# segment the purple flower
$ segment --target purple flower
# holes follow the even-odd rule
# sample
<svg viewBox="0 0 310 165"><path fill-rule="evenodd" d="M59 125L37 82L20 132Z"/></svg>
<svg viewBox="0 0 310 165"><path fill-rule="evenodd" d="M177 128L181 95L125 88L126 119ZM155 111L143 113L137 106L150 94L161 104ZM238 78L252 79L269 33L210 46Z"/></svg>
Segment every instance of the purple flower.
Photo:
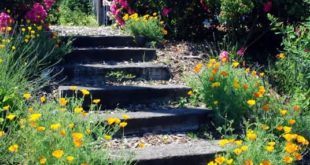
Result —
<svg viewBox="0 0 310 165"><path fill-rule="evenodd" d="M305 49L304 52L307 53L310 51L307 49Z"/></svg>
<svg viewBox="0 0 310 165"><path fill-rule="evenodd" d="M163 12L163 16L165 17L168 16L169 12L173 11L172 10L170 7L170 9L164 8L162 12Z"/></svg>
<svg viewBox="0 0 310 165"><path fill-rule="evenodd" d="M222 51L219 56L219 59L222 60L224 58L226 58L227 61L229 58L229 53L226 51Z"/></svg>
<svg viewBox="0 0 310 165"><path fill-rule="evenodd" d="M243 47L241 47L240 50L237 51L237 55L242 56L244 56L245 48Z"/></svg>

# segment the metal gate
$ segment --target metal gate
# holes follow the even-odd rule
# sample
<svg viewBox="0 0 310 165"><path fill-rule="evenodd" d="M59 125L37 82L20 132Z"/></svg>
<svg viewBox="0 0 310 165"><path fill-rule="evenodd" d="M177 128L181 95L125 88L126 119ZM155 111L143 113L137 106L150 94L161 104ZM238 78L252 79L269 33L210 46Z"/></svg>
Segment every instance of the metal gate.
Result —
<svg viewBox="0 0 310 165"><path fill-rule="evenodd" d="M110 9L110 6L105 3L106 4L103 4L103 0L93 0L93 7L94 11L93 9L95 15L97 19L97 21L99 25L103 25L108 26L106 25L111 25L112 22L107 15L107 13ZM111 1L113 0L109 0L107 1Z"/></svg>

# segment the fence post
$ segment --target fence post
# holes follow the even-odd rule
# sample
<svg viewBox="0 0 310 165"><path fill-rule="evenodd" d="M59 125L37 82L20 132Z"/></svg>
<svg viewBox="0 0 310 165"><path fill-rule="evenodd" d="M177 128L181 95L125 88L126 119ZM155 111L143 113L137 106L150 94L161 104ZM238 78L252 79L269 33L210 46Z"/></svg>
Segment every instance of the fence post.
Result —
<svg viewBox="0 0 310 165"><path fill-rule="evenodd" d="M96 4L95 8L96 10L97 21L99 25L102 25L103 21L103 5L102 0L94 0L96 1L95 5Z"/></svg>

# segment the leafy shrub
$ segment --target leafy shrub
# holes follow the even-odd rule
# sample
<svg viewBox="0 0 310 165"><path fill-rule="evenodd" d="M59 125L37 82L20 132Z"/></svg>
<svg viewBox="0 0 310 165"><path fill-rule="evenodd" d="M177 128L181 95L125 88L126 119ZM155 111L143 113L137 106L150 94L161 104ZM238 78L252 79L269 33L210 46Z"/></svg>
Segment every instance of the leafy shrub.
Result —
<svg viewBox="0 0 310 165"><path fill-rule="evenodd" d="M78 8L76 8L72 10L65 6L61 6L59 10L59 18L58 22L60 25L67 26L98 26L97 20L96 20L95 16L91 14L87 14Z"/></svg>
<svg viewBox="0 0 310 165"><path fill-rule="evenodd" d="M138 17L138 14L136 13L129 16L127 13L124 17L125 23L125 31L129 33L137 36L138 35L142 35L146 37L149 41L162 41L164 36L165 34L166 36L167 32L162 26L163 22L160 21L156 13L153 14L153 16L147 15L142 16L144 17Z"/></svg>
<svg viewBox="0 0 310 165"><path fill-rule="evenodd" d="M239 68L241 64L236 61L232 63L226 63L229 58L228 53L229 52L223 51L220 56L221 61L218 62L216 59L211 59L205 66L201 63L196 66L195 71L197 74L196 80L191 77L188 81L189 86L193 88L200 97L207 107L210 107L218 112L217 121L229 120L234 120L238 124L241 122L243 117L248 118L246 119L254 118L257 113L261 112L264 105L268 104L268 100L264 97L268 91L268 83L265 82L264 78L264 73L260 73L253 68L249 69ZM256 110L252 110L254 106Z"/></svg>
<svg viewBox="0 0 310 165"><path fill-rule="evenodd" d="M276 33L283 35L283 39L282 43L284 47L283 48L283 52L276 56L277 58L275 65L269 73L276 75L272 79L277 85L278 91L291 94L296 92L307 93L309 92L310 84L310 69L309 67L310 63L309 48L310 50L309 40L310 36L308 32L309 25L309 17L307 21L296 26L292 25L288 26L284 26L282 22L278 21L278 19L270 15L269 14L269 18L272 22L275 27L273 30L276 30Z"/></svg>
<svg viewBox="0 0 310 165"><path fill-rule="evenodd" d="M125 159L121 160L115 158L111 159L109 155L110 152L107 144L115 133L120 129L124 129L127 124L126 120L129 116L124 116L125 120L113 118L102 119L95 113L87 113L81 107L83 100L75 97L69 98L60 98L59 103L55 101L48 101L42 96L38 101L37 97L33 96L29 93L25 93L23 103L15 106L21 111L25 111L25 115L19 115L8 109L6 115L3 116L2 120L8 127L0 130L1 144L0 149L2 153L0 157L1 163L9 164L13 163L40 164L67 164L71 163L76 164L116 164L121 165L131 163ZM97 104L101 100L94 99L90 111L93 112L99 108ZM90 93L85 90L81 90L86 96ZM70 88L75 91L75 86Z"/></svg>

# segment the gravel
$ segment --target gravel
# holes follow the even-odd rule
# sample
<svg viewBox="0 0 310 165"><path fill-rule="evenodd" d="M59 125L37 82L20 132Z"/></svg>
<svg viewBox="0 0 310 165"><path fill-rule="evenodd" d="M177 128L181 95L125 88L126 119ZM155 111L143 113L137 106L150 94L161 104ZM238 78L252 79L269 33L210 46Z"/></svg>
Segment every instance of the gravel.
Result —
<svg viewBox="0 0 310 165"><path fill-rule="evenodd" d="M98 27L94 27L76 26L50 26L50 29L55 32L57 32L60 36L64 36L81 35L95 35L114 36L118 36L123 35L121 36L128 35L128 34L123 33L121 30L117 29L112 29L110 26L106 27L102 26Z"/></svg>

